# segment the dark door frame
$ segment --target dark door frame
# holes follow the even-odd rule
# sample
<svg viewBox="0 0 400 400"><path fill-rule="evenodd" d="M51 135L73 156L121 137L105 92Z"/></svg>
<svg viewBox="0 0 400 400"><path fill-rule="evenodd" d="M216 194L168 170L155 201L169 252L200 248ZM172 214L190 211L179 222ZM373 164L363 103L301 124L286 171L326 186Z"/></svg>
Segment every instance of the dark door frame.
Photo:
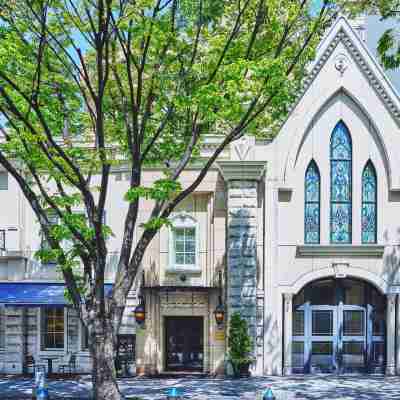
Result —
<svg viewBox="0 0 400 400"><path fill-rule="evenodd" d="M167 372L203 372L204 368L204 358L205 352L204 345L205 347L204 328L205 321L203 316L177 316L169 315L164 317L164 339L164 370ZM191 320L197 320L200 324L200 328L199 337L202 348L202 362L200 367L196 368L187 368L189 369L181 368L176 369L169 367L168 362L169 345L168 340L168 334L169 328L168 321L171 321L174 320L178 323L181 321L189 322ZM187 326L183 326L182 329L191 329Z"/></svg>

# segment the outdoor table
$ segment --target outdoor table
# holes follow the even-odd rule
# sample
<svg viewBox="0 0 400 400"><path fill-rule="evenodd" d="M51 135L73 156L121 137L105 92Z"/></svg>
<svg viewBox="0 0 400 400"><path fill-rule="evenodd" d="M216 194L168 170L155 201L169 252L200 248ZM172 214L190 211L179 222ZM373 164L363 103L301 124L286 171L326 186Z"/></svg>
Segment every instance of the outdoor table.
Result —
<svg viewBox="0 0 400 400"><path fill-rule="evenodd" d="M47 360L48 369L47 371L48 375L52 374L53 372L52 364L53 360L59 359L61 357L59 356L42 356L44 357L40 357L40 359L45 360Z"/></svg>

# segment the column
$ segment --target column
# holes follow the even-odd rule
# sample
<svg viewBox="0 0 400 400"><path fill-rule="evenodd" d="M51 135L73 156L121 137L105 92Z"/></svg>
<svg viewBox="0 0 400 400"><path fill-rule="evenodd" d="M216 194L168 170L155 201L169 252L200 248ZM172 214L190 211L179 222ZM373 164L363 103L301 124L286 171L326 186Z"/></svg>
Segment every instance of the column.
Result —
<svg viewBox="0 0 400 400"><path fill-rule="evenodd" d="M398 297L397 295L396 308L397 315L396 318L397 322L396 331L396 362L397 372L396 370L397 375L400 375L400 294Z"/></svg>
<svg viewBox="0 0 400 400"><path fill-rule="evenodd" d="M396 297L397 295L393 293L389 293L387 296L387 313L386 317L387 329L387 333L386 337L387 347L386 375L395 375L395 333L396 335L395 328L395 309Z"/></svg>
<svg viewBox="0 0 400 400"><path fill-rule="evenodd" d="M258 191L258 182L262 178L265 166L264 162L240 161L226 161L217 163L227 184L227 204L228 208L227 229L227 312L228 321L233 312L238 312L247 320L249 331L254 346L253 351L254 357L258 354L257 347L263 347L263 335L261 330L257 331L257 311L263 313L257 305L257 283L258 275L256 270L260 267L257 256L257 227L264 222L257 220L259 203ZM252 372L263 370L255 365ZM262 357L257 359L257 363L262 367Z"/></svg>
<svg viewBox="0 0 400 400"><path fill-rule="evenodd" d="M292 293L284 293L283 297L284 305L284 328L283 326L284 332L284 366L283 375L292 375L292 323L293 309L292 305L293 295Z"/></svg>
<svg viewBox="0 0 400 400"><path fill-rule="evenodd" d="M249 332L255 345L256 337L257 285L257 265L256 240L257 222L256 218L257 210L257 182L253 181L239 181L233 180L228 183L228 293L228 314L233 315L231 314L239 311L248 322Z"/></svg>

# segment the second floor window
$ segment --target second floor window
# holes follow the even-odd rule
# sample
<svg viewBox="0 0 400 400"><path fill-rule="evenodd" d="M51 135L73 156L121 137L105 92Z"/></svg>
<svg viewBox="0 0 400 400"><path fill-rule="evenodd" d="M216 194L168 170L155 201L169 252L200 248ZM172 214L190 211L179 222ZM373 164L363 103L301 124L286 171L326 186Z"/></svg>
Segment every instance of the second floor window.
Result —
<svg viewBox="0 0 400 400"><path fill-rule="evenodd" d="M8 175L7 171L0 171L0 190L8 190Z"/></svg>
<svg viewBox="0 0 400 400"><path fill-rule="evenodd" d="M83 351L87 351L89 348L89 340L88 329L81 321L81 350Z"/></svg>
<svg viewBox="0 0 400 400"><path fill-rule="evenodd" d="M330 151L331 177L331 206L331 215L330 238L332 244L351 243L352 237L352 145L350 133L343 121L340 121L334 129L331 136Z"/></svg>
<svg viewBox="0 0 400 400"><path fill-rule="evenodd" d="M314 160L312 160L307 168L305 176L305 243L310 244L316 244L320 243L320 174L317 166Z"/></svg>
<svg viewBox="0 0 400 400"><path fill-rule="evenodd" d="M170 239L171 240L170 247L170 267L178 269L181 268L187 268L192 269L197 268L197 223L193 218L187 215L179 215L173 219L172 223Z"/></svg>
<svg viewBox="0 0 400 400"><path fill-rule="evenodd" d="M64 349L64 308L58 307L50 307L42 309L42 345L43 349Z"/></svg>
<svg viewBox="0 0 400 400"><path fill-rule="evenodd" d="M58 217L55 213L49 212L47 217L48 219L48 225L49 227L54 226L58 224ZM50 249L50 244L49 244L43 231L41 233L41 249L47 250Z"/></svg>
<svg viewBox="0 0 400 400"><path fill-rule="evenodd" d="M377 180L375 168L371 161L368 161L363 171L362 178L362 219L361 223L362 237L362 243L367 244L376 243L377 239Z"/></svg>
<svg viewBox="0 0 400 400"><path fill-rule="evenodd" d="M0 349L4 349L5 347L6 328L6 321L5 308L1 307L0 308Z"/></svg>
<svg viewBox="0 0 400 400"><path fill-rule="evenodd" d="M3 228L1 231L0 229L0 250L6 250L6 232Z"/></svg>

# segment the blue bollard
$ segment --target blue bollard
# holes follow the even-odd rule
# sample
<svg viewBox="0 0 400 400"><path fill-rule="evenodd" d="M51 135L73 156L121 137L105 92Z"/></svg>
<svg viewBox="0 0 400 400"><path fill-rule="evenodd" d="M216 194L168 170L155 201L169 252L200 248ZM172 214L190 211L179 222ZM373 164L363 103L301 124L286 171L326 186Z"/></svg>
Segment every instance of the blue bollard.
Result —
<svg viewBox="0 0 400 400"><path fill-rule="evenodd" d="M48 388L38 388L36 394L36 399L39 400L49 400Z"/></svg>
<svg viewBox="0 0 400 400"><path fill-rule="evenodd" d="M263 400L276 400L276 398L273 393L271 388L268 388L264 394L263 396Z"/></svg>
<svg viewBox="0 0 400 400"><path fill-rule="evenodd" d="M49 395L46 383L46 380L44 372L38 371L37 370L35 378L36 394L36 399L39 400L49 400Z"/></svg>
<svg viewBox="0 0 400 400"><path fill-rule="evenodd" d="M177 388L170 388L167 393L167 400L179 400L181 397L179 392Z"/></svg>

